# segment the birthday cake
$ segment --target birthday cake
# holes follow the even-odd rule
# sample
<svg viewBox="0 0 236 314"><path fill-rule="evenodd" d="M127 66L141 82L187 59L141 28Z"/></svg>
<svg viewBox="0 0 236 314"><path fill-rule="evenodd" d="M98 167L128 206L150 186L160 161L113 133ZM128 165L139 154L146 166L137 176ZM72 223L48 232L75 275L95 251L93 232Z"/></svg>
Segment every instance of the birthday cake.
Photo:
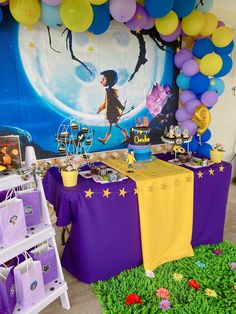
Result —
<svg viewBox="0 0 236 314"><path fill-rule="evenodd" d="M137 127L132 127L130 130L130 139L129 143L128 148L129 149L134 151L134 156L136 161L140 162L141 161L149 161L151 157L151 148L150 133L150 129L147 127L143 127L145 126L140 127L136 126Z"/></svg>

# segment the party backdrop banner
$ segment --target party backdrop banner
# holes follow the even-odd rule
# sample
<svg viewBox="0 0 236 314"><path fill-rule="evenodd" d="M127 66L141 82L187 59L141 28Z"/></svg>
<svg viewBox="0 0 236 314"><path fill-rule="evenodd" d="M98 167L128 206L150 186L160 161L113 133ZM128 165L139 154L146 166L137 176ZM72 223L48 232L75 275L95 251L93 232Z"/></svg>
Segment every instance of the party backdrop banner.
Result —
<svg viewBox="0 0 236 314"><path fill-rule="evenodd" d="M49 28L40 22L32 27L27 27L15 23L10 15L6 13L0 27L0 49L1 53L0 66L0 94L1 118L0 135L16 134L20 136L22 148L26 145L34 145L38 158L44 158L58 155L58 143L54 140L62 121L74 117L84 126L88 126L92 131L92 142L88 140L90 152L127 148L127 136L131 127L135 125L138 117L147 117L151 132L152 144L161 143L161 137L165 127L176 123L174 114L178 105L178 90L175 84L176 72L173 63L173 58L179 42L167 43L163 42L155 29L144 31L132 31L125 25L112 21L108 30L101 35L96 36L89 32L74 33L59 24L57 28Z"/></svg>

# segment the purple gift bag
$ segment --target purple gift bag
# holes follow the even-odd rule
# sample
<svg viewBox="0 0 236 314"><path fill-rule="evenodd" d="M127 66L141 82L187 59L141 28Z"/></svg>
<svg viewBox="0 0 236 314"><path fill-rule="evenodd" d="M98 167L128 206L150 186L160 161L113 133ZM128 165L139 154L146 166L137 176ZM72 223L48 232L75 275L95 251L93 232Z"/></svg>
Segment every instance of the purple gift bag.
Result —
<svg viewBox="0 0 236 314"><path fill-rule="evenodd" d="M8 245L14 243L18 240L24 238L27 233L26 226L24 211L22 200L18 199L14 197L9 199L9 194L8 194L5 201L0 204L0 244L4 245Z"/></svg>
<svg viewBox="0 0 236 314"><path fill-rule="evenodd" d="M41 220L41 205L40 192L36 190L28 189L29 190L18 191L16 192L17 198L22 200L23 202L24 209L26 222L27 227L30 226L40 224Z"/></svg>
<svg viewBox="0 0 236 314"><path fill-rule="evenodd" d="M0 313L3 314L11 314L15 308L16 302L15 284L14 281L13 269L11 266L10 268L6 267L0 267Z"/></svg>
<svg viewBox="0 0 236 314"><path fill-rule="evenodd" d="M49 246L48 244L43 244L35 249L30 251L30 254L35 261L41 261L44 284L46 284L52 281L57 278L58 275L57 270L57 264L55 252L54 248Z"/></svg>
<svg viewBox="0 0 236 314"><path fill-rule="evenodd" d="M17 265L14 269L14 275L16 291L17 302L24 307L28 307L36 303L45 296L45 290L43 281L43 277L41 267L41 261L33 261L32 258L27 258L25 261Z"/></svg>

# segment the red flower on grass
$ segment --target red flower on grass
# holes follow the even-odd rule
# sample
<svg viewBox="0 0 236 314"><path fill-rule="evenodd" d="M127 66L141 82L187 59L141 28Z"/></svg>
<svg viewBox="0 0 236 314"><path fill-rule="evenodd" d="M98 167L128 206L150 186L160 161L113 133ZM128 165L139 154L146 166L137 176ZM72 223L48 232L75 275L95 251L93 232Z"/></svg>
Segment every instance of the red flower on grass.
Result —
<svg viewBox="0 0 236 314"><path fill-rule="evenodd" d="M188 282L189 286L196 290L200 289L199 288L199 283L195 280L188 280Z"/></svg>
<svg viewBox="0 0 236 314"><path fill-rule="evenodd" d="M140 297L137 295L133 293L128 295L127 295L125 303L126 305L137 304L143 304L143 302L141 298L142 297Z"/></svg>

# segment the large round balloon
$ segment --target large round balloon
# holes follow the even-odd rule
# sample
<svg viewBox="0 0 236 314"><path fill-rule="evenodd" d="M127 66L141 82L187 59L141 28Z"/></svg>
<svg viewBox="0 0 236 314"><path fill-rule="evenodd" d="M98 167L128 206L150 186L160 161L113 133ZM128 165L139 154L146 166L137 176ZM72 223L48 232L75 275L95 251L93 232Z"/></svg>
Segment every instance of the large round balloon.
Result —
<svg viewBox="0 0 236 314"><path fill-rule="evenodd" d="M211 121L211 117L210 113L208 109L205 105L201 105L196 108L193 116L192 119L198 126L197 134L201 135L207 130L209 125Z"/></svg>
<svg viewBox="0 0 236 314"><path fill-rule="evenodd" d="M160 18L166 16L172 9L174 4L174 0L167 0L169 1L163 0L154 0L156 1L150 0L145 0L145 8L149 15L152 17L156 18Z"/></svg>
<svg viewBox="0 0 236 314"><path fill-rule="evenodd" d="M185 75L190 76L192 76L198 73L199 71L199 66L197 61L192 59L191 59L189 60L188 60L184 63L182 67L182 71Z"/></svg>
<svg viewBox="0 0 236 314"><path fill-rule="evenodd" d="M188 49L184 48L182 49L178 52L175 54L174 58L174 62L177 68L181 69L184 63L188 60L193 59L193 55L191 51Z"/></svg>
<svg viewBox="0 0 236 314"><path fill-rule="evenodd" d="M201 105L201 104L200 100L196 99L193 99L189 101L185 106L185 108L190 115L191 113L191 117L195 112L196 108Z"/></svg>
<svg viewBox="0 0 236 314"><path fill-rule="evenodd" d="M148 17L147 21L144 27L143 28L147 30L153 28L155 24L155 19L149 16Z"/></svg>
<svg viewBox="0 0 236 314"><path fill-rule="evenodd" d="M62 20L65 26L72 31L77 32L83 32L87 30L91 24L93 19L93 12L92 7L88 0L64 0L61 5L60 8L60 12Z"/></svg>
<svg viewBox="0 0 236 314"><path fill-rule="evenodd" d="M179 88L183 90L188 90L190 86L190 81L191 77L187 76L183 73L179 73L176 79L176 83Z"/></svg>
<svg viewBox="0 0 236 314"><path fill-rule="evenodd" d="M194 136L189 144L183 144L182 146L187 150L192 151L190 152L195 152L198 146L198 141Z"/></svg>
<svg viewBox="0 0 236 314"><path fill-rule="evenodd" d="M201 145L199 145L196 151L197 154L204 157L210 158L210 152L212 148L212 147L210 144L206 143L201 143Z"/></svg>
<svg viewBox="0 0 236 314"><path fill-rule="evenodd" d="M175 0L173 10L175 11L179 18L182 18L190 14L194 8L195 6L195 0L187 0L189 1L183 0Z"/></svg>
<svg viewBox="0 0 236 314"><path fill-rule="evenodd" d="M134 0L110 0L110 12L112 16L116 21L121 22L126 22L130 20L134 15L136 10L136 1Z"/></svg>
<svg viewBox="0 0 236 314"><path fill-rule="evenodd" d="M99 5L103 4L109 0L89 0L90 3L94 5Z"/></svg>
<svg viewBox="0 0 236 314"><path fill-rule="evenodd" d="M179 98L180 102L184 105L185 105L190 101L194 99L196 99L196 95L190 90L185 90L181 92Z"/></svg>
<svg viewBox="0 0 236 314"><path fill-rule="evenodd" d="M145 10L141 5L137 3L136 8L135 14L134 15L126 24L129 29L134 31L143 29L146 24L148 20L148 16Z"/></svg>
<svg viewBox="0 0 236 314"><path fill-rule="evenodd" d="M189 114L185 108L181 108L177 110L175 114L175 117L178 122L182 122L186 120L190 120L192 118L192 114Z"/></svg>
<svg viewBox="0 0 236 314"><path fill-rule="evenodd" d="M21 24L28 26L31 26L37 23L40 17L40 5L38 1L36 0L26 0L22 1L14 0L10 0L9 7L10 7L10 11L15 20Z"/></svg>
<svg viewBox="0 0 236 314"><path fill-rule="evenodd" d="M218 21L216 16L214 14L210 13L206 13L205 16L205 22L203 27L201 31L200 30L200 35L203 36L210 36L216 29L218 25Z"/></svg>
<svg viewBox="0 0 236 314"><path fill-rule="evenodd" d="M98 35L104 33L108 28L110 24L110 14L109 10L106 5L106 4L102 5L92 5L93 13L94 18L93 19L92 23L88 29L88 31L96 35Z"/></svg>
<svg viewBox="0 0 236 314"><path fill-rule="evenodd" d="M194 56L200 59L205 56L205 55L213 52L214 50L214 46L211 40L206 38L201 38L194 43L193 47L192 52Z"/></svg>
<svg viewBox="0 0 236 314"><path fill-rule="evenodd" d="M189 15L183 18L182 23L182 29L184 32L186 34L190 36L194 36L198 35L203 28L205 21L205 17L203 13L197 10L193 10Z"/></svg>
<svg viewBox="0 0 236 314"><path fill-rule="evenodd" d="M206 13L210 11L211 11L212 8L214 3L214 0L206 0L202 1L196 0L196 8L200 11L204 13Z"/></svg>
<svg viewBox="0 0 236 314"><path fill-rule="evenodd" d="M214 53L212 53L205 55L200 61L199 68L201 73L205 75L212 76L213 76L221 70L223 63L222 59L218 54Z"/></svg>
<svg viewBox="0 0 236 314"><path fill-rule="evenodd" d="M180 123L180 126L183 131L184 128L188 129L190 136L193 136L197 131L198 126L197 125L194 121L190 120L185 120L184 122Z"/></svg>
<svg viewBox="0 0 236 314"><path fill-rule="evenodd" d="M175 31L172 33L168 35L164 35L160 34L160 36L163 40L167 42L171 42L175 40L180 36L181 32L181 24L182 23L178 22L178 25Z"/></svg>
<svg viewBox="0 0 236 314"><path fill-rule="evenodd" d="M214 50L216 53L223 54L229 54L233 51L234 47L234 41L230 41L232 42L230 43L226 46L221 48L214 46Z"/></svg>
<svg viewBox="0 0 236 314"><path fill-rule="evenodd" d="M230 43L233 39L234 33L232 28L225 26L221 26L214 31L212 35L212 41L215 46L220 48L225 47L230 44Z"/></svg>
<svg viewBox="0 0 236 314"><path fill-rule="evenodd" d="M211 132L208 128L201 136L201 142L206 142L210 140L211 136ZM198 140L199 139L200 141L199 136L195 135L196 139Z"/></svg>
<svg viewBox="0 0 236 314"><path fill-rule="evenodd" d="M63 0L42 0L43 3L44 1L44 3L52 6L56 6L60 4L62 1Z"/></svg>
<svg viewBox="0 0 236 314"><path fill-rule="evenodd" d="M209 90L212 90L216 92L219 97L224 92L225 86L224 82L219 78L212 78L210 82Z"/></svg>
<svg viewBox="0 0 236 314"><path fill-rule="evenodd" d="M233 64L232 59L230 58L231 57L225 54L222 54L221 57L223 64L220 71L214 75L216 76L214 77L220 77L224 76L230 72L232 68Z"/></svg>
<svg viewBox="0 0 236 314"><path fill-rule="evenodd" d="M217 103L218 99L218 95L216 91L212 90L209 90L205 92L201 95L201 100L202 104L206 105L207 107L211 107L215 105Z"/></svg>
<svg viewBox="0 0 236 314"><path fill-rule="evenodd" d="M41 19L44 23L46 25L50 27L56 27L63 23L62 22L60 14L60 7L58 6L47 5L46 3L42 2L41 5Z"/></svg>
<svg viewBox="0 0 236 314"><path fill-rule="evenodd" d="M158 32L163 35L169 35L175 31L177 29L179 21L177 16L175 12L174 11L170 11L167 15L161 18L156 18L155 21L155 26Z"/></svg>
<svg viewBox="0 0 236 314"><path fill-rule="evenodd" d="M210 82L210 79L206 76L200 73L197 73L197 74L192 77L191 76L190 83L190 88L193 93L197 94L201 94L208 90Z"/></svg>

